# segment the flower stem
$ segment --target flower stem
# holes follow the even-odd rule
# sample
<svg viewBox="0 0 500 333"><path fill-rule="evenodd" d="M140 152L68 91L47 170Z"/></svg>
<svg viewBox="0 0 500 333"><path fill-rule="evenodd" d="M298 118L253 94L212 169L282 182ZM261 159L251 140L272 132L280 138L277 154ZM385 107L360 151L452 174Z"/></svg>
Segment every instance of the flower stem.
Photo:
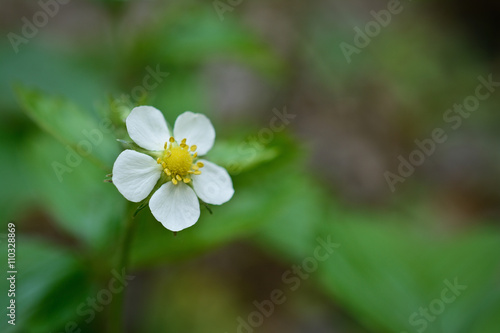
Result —
<svg viewBox="0 0 500 333"><path fill-rule="evenodd" d="M129 257L135 226L135 217L132 210L127 210L127 217L125 223L125 229L121 241L118 254L118 263L115 269L120 275L124 271L126 275L128 272L128 267ZM126 289L125 287L122 291L115 294L110 305L110 309L108 327L108 332L115 333L123 333L124 321L124 302Z"/></svg>

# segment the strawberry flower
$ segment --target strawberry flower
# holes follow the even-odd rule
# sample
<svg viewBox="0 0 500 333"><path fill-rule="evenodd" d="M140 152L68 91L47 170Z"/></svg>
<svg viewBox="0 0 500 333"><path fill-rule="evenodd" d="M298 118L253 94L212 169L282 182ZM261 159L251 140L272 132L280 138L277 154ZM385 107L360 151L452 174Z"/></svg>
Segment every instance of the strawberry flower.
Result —
<svg viewBox="0 0 500 333"><path fill-rule="evenodd" d="M234 192L231 178L225 169L200 157L204 155L212 148L215 138L215 131L209 119L204 115L191 112L185 112L176 119L172 135L163 114L156 108L149 106L140 106L133 109L126 120L126 126L130 137L137 145L146 150L147 154L141 153L134 150L126 150L121 153L114 163L112 181L122 195L128 200L134 202L139 202L147 198L157 183L162 184L150 198L149 206L154 217L166 228L175 232L188 228L196 223L200 215L200 207L198 198L207 204L220 205L232 199Z"/></svg>

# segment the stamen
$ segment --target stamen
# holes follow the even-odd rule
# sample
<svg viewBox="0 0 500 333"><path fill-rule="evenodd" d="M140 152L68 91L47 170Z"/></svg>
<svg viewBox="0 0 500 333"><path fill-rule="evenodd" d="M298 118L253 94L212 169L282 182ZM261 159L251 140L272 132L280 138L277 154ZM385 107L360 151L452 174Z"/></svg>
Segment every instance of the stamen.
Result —
<svg viewBox="0 0 500 333"><path fill-rule="evenodd" d="M181 182L187 184L192 181L189 175L200 175L201 173L200 168L205 165L201 162L195 162L194 160L199 154L195 152L198 146L194 145L191 146L187 145L187 138L182 139L178 144L172 135L166 143L165 141L163 155L157 159L157 163L161 165L165 174L170 177L170 179L175 186Z"/></svg>

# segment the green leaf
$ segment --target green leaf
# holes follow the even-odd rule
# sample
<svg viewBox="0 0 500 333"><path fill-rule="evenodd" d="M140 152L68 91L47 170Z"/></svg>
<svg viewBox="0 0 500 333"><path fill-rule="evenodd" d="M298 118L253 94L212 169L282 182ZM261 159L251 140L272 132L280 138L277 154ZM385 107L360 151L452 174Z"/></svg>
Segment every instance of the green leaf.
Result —
<svg viewBox="0 0 500 333"><path fill-rule="evenodd" d="M271 161L279 156L279 147L267 147L256 140L254 141L247 140L245 141L221 141L217 142L209 153L208 158L213 162L227 169L230 174L238 174L249 170L263 163Z"/></svg>
<svg viewBox="0 0 500 333"><path fill-rule="evenodd" d="M111 133L108 119L97 120L88 113L83 112L76 105L61 97L55 97L46 95L39 91L26 88L18 85L15 89L23 109L34 122L41 128L55 138L66 147L69 152L88 159L104 170L110 170L118 147Z"/></svg>
<svg viewBox="0 0 500 333"><path fill-rule="evenodd" d="M42 134L30 138L24 150L26 163L34 167L27 176L33 185L38 203L47 209L61 227L83 241L91 248L96 248L108 244L110 235L116 233L120 223L123 219L126 201L112 184L103 182L106 173L88 161L82 160L79 164L69 166L65 164L69 152L54 139ZM64 165L68 168L61 171L56 167L57 163Z"/></svg>
<svg viewBox="0 0 500 333"><path fill-rule="evenodd" d="M43 333L58 329L66 329L66 325L71 324L78 326L81 319L77 312L77 308L86 302L87 298L91 295L91 287L88 273L79 263L65 271L60 272L54 285L40 301L32 315L26 321L26 326L30 328L29 331L35 333Z"/></svg>
<svg viewBox="0 0 500 333"><path fill-rule="evenodd" d="M16 252L17 256L16 267L18 272L16 280L16 326L9 325L5 319L0 322L0 332L47 332L49 328L54 329L69 318L66 314L69 310L74 310L73 303L60 302L61 299L85 300L81 296L86 287L84 281L80 279L70 284L65 283L66 279L70 278L78 272L79 263L72 254L64 249L51 245L45 242L24 237L17 233ZM8 291L7 279L0 279L0 286L3 290ZM41 319L34 322L34 318ZM43 322L43 326L38 326Z"/></svg>

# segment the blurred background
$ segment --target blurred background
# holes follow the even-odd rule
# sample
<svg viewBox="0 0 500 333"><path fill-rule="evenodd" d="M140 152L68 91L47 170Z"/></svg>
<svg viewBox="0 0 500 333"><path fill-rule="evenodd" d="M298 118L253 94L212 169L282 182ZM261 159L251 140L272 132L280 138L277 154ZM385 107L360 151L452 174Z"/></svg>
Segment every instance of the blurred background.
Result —
<svg viewBox="0 0 500 333"><path fill-rule="evenodd" d="M344 332L348 333L383 332L497 333L500 325L500 95L497 84L480 90L489 95L469 112L447 111L474 95L482 77L500 82L500 4L490 1L299 1L293 0L191 1L124 1L2 0L0 15L0 128L2 252L7 257L7 222L16 223L17 257L16 326L9 325L5 314L0 322L1 332L106 332L112 306L119 296L106 291L116 271L117 251L127 215L138 207L125 201L112 184L103 182L123 147L116 139L128 140L123 121L134 105L152 105L163 111L170 124L185 110L207 114L217 130L217 141L208 158L230 170L236 193L228 204L203 209L199 223L175 236L153 218L148 208L139 212L131 252L130 280L125 288L125 332ZM400 167L421 149L414 140L429 142L435 129L442 129L446 139L428 144L433 150L414 166ZM0 280L3 309L8 306L6 278Z"/></svg>

